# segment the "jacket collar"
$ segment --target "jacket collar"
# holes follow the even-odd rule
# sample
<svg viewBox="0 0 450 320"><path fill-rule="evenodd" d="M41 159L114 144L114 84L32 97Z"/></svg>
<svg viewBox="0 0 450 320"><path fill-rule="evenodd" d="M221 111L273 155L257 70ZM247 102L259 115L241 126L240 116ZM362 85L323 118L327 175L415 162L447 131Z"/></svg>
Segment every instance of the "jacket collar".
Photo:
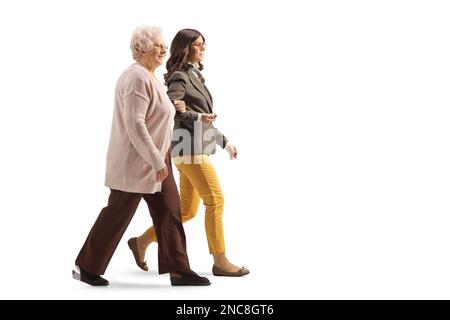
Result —
<svg viewBox="0 0 450 320"><path fill-rule="evenodd" d="M206 87L200 80L198 76L195 73L194 67L191 64L189 68L187 71L188 76L191 82L194 86L205 98L208 104L209 110L210 108L210 113L212 113L212 97L209 91Z"/></svg>

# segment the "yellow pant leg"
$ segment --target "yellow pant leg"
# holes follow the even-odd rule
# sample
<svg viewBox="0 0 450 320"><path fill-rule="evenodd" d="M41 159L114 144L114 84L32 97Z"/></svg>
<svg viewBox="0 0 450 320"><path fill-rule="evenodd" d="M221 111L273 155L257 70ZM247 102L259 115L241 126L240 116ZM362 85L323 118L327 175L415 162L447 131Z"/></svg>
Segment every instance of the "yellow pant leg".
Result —
<svg viewBox="0 0 450 320"><path fill-rule="evenodd" d="M216 172L208 156L204 155L200 163L175 163L180 173L186 176L193 187L198 193L206 208L205 217L205 226L209 249L211 254L224 253L225 249L222 215L224 206L224 197ZM183 190L180 190L182 199L183 197ZM189 207L186 203L185 207Z"/></svg>
<svg viewBox="0 0 450 320"><path fill-rule="evenodd" d="M181 217L183 223L193 218L197 213L200 202L200 197L197 191L190 182L188 177L181 171L179 171L180 175L180 201ZM153 226L146 231L149 235L152 242L157 242L157 238Z"/></svg>

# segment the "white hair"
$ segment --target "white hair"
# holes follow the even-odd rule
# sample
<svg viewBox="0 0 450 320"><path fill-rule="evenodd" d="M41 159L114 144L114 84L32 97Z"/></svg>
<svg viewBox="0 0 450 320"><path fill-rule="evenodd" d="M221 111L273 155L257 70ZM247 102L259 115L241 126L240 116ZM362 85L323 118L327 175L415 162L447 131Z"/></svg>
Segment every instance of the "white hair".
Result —
<svg viewBox="0 0 450 320"><path fill-rule="evenodd" d="M162 37L162 30L160 27L152 26L142 26L136 28L132 35L130 43L130 48L132 52L133 59L137 60L145 53L149 51L155 43L158 37Z"/></svg>

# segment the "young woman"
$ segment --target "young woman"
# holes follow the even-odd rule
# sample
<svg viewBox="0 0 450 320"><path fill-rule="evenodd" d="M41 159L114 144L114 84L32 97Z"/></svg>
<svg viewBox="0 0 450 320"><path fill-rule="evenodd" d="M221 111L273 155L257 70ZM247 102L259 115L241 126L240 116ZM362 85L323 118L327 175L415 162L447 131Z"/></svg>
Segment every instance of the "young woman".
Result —
<svg viewBox="0 0 450 320"><path fill-rule="evenodd" d="M215 118L213 111L213 100L201 72L203 68L202 62L205 50L205 37L199 32L192 29L183 29L176 34L170 47L170 57L166 65L168 71L165 77L168 88L168 95L172 101L183 100L185 105L175 103L177 110L172 141L173 159L180 174L181 217L183 222L188 221L196 216L201 199L206 207L205 218L205 226L209 249L213 257L213 274L217 276L230 276L239 277L249 273L248 269L231 264L226 255L222 218L224 206L224 196L215 170L210 160L209 156L214 153L216 144L228 151L231 159L235 159L237 155L236 147L227 140L221 132L212 125ZM129 244L133 252L137 264L144 270L148 270L144 257L147 247L153 242L157 241L154 228L152 227L139 237L130 239Z"/></svg>

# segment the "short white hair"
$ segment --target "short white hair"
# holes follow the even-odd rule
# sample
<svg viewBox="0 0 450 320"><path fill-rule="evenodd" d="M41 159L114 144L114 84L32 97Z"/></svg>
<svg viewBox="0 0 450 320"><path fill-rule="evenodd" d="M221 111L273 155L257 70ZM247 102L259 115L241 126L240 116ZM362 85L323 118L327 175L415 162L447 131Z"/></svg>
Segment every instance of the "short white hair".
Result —
<svg viewBox="0 0 450 320"><path fill-rule="evenodd" d="M160 27L152 26L141 26L136 28L132 35L130 43L130 48L132 52L133 59L137 60L145 53L149 51L155 43L156 39L162 36L162 30Z"/></svg>

